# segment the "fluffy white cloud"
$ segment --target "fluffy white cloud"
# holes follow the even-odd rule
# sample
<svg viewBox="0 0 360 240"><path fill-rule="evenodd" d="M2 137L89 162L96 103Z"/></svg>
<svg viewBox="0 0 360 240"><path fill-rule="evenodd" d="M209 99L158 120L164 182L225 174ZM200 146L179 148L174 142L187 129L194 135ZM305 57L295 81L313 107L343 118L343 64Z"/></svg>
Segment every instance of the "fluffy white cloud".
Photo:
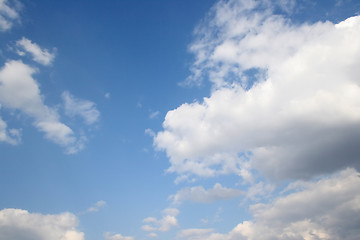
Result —
<svg viewBox="0 0 360 240"><path fill-rule="evenodd" d="M200 186L191 187L187 187L180 190L174 195L172 195L168 198L172 199L174 205L175 204L180 204L188 200L193 202L204 203L209 203L214 202L219 200L230 199L244 194L244 192L238 189L234 189L223 187L220 183L216 183L212 189L207 189L209 190L204 189L204 187Z"/></svg>
<svg viewBox="0 0 360 240"><path fill-rule="evenodd" d="M14 7L9 5L9 1L5 0L0 0L0 31L4 31L8 30L13 26L13 22L18 19L19 19L19 6L14 6Z"/></svg>
<svg viewBox="0 0 360 240"><path fill-rule="evenodd" d="M172 208L168 208L163 211L163 216L161 219L157 219L153 217L149 217L144 219L143 221L146 225L142 225L142 230L151 232L156 231L166 232L170 230L172 228L178 226L178 222L176 217L179 213L178 209Z"/></svg>
<svg viewBox="0 0 360 240"><path fill-rule="evenodd" d="M96 104L92 102L87 100L78 99L73 96L68 92L66 91L62 93L62 98L64 103L65 113L66 114L71 117L79 116L83 119L85 123L89 125L93 124L99 120L100 114L95 105Z"/></svg>
<svg viewBox="0 0 360 240"><path fill-rule="evenodd" d="M58 114L55 110L45 105L43 97L40 93L39 85L35 79L32 76L37 70L25 64L21 61L8 61L2 69L0 69L0 104L6 108L19 110L23 113L33 118L34 120L34 126L44 133L46 137L54 142L67 148L67 152L72 153L79 151L83 146L83 140L81 139L77 140L72 130L66 125L60 122Z"/></svg>
<svg viewBox="0 0 360 240"><path fill-rule="evenodd" d="M255 168L269 177L279 179L294 178L308 178L321 173L331 172L348 166L359 167L360 150L357 146L360 141L360 87L358 63L360 59L360 16L355 16L337 24L329 22L319 22L312 24L294 24L283 16L273 14L271 8L267 8L269 1L221 1L213 9L208 20L197 28L198 39L189 47L195 54L196 60L192 68L193 74L190 80L197 80L207 76L214 86L210 97L204 98L202 102L186 103L174 110L168 112L163 123L163 130L154 137L154 143L157 149L165 150L170 160L171 165L168 171L177 173L182 177L190 174L206 177L234 173L251 180L251 169Z"/></svg>
<svg viewBox="0 0 360 240"><path fill-rule="evenodd" d="M270 203L266 204L259 204L251 206L254 218L252 221L244 221L227 234L210 233L200 235L195 230L193 234L187 234L179 235L186 239L211 240L268 240L272 239L289 240L296 240L300 239L311 240L321 239L326 240L353 240L358 239L360 232L360 191L359 187L360 181L360 173L352 169L346 169L329 177L321 179L315 182L295 182L287 189L291 192L286 195L280 196ZM204 230L205 233L210 230Z"/></svg>
<svg viewBox="0 0 360 240"><path fill-rule="evenodd" d="M108 232L104 234L104 236L105 240L134 240L134 237L124 236L123 236L120 234L112 234Z"/></svg>
<svg viewBox="0 0 360 240"><path fill-rule="evenodd" d="M32 56L33 60L43 65L50 65L53 61L55 57L55 52L54 54L55 48L51 54L48 49L41 49L41 47L35 43L31 42L32 41L24 37L22 39L17 41L16 44L22 51L18 51L19 55L23 55L25 54L23 51L30 53Z"/></svg>
<svg viewBox="0 0 360 240"><path fill-rule="evenodd" d="M56 215L44 215L36 213L29 213L28 211L19 209L4 209L0 211L0 239L23 240L84 240L84 234L76 229L77 223L78 222L76 216L70 213L64 213Z"/></svg>

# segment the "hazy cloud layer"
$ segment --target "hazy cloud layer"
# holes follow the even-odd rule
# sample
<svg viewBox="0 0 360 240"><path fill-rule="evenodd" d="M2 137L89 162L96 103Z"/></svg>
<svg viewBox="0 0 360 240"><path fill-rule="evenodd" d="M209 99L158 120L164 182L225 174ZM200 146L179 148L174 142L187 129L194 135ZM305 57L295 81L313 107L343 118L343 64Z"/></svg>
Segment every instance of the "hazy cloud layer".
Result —
<svg viewBox="0 0 360 240"><path fill-rule="evenodd" d="M56 215L44 215L36 213L29 213L28 211L19 209L4 209L0 211L0 239L23 240L84 240L84 234L76 229L77 224L77 220L76 216L70 213L64 213Z"/></svg>
<svg viewBox="0 0 360 240"><path fill-rule="evenodd" d="M348 166L359 167L360 150L357 146L360 141L360 87L358 62L360 58L360 16L355 16L337 24L329 22L319 22L312 24L294 24L288 19L280 15L274 15L268 1L220 1L213 9L208 19L196 29L198 38L190 47L196 58L190 79L195 82L206 76L213 84L211 95L200 102L186 103L167 113L163 126L164 130L157 133L153 140L157 149L165 150L170 160L171 165L168 171L177 173L182 178L192 175L211 177L223 174L236 173L251 182L251 169L256 169L270 178L281 179L309 178L318 174L329 173Z"/></svg>
<svg viewBox="0 0 360 240"><path fill-rule="evenodd" d="M206 190L203 186L187 187L182 189L178 191L175 195L172 195L168 198L173 201L173 204L180 204L186 201L190 201L200 203L211 203L216 201L234 198L240 196L244 194L244 192L238 189L234 189L223 187L220 183L216 183L213 188Z"/></svg>

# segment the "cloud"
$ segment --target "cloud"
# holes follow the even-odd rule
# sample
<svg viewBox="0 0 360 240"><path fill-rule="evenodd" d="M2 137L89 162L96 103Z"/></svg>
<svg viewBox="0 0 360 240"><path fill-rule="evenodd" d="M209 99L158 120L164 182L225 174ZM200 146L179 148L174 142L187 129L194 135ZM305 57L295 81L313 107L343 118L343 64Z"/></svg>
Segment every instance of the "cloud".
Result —
<svg viewBox="0 0 360 240"><path fill-rule="evenodd" d="M66 147L68 153L73 153L82 150L84 139L76 139L72 130L66 125L59 121L59 116L56 110L45 105L44 102L44 98L40 93L39 85L32 75L38 70L25 64L21 61L16 61L12 60L5 63L5 66L0 71L0 103L5 108L18 110L34 119L33 125L39 130L45 133L45 137L54 142L65 147Z"/></svg>
<svg viewBox="0 0 360 240"><path fill-rule="evenodd" d="M106 206L106 202L102 200L101 200L97 202L92 206L85 211L85 213L87 213L98 212L100 209L101 208L105 206Z"/></svg>
<svg viewBox="0 0 360 240"><path fill-rule="evenodd" d="M191 81L199 81L206 77L214 84L211 94L200 102L186 103L175 109L168 112L163 123L163 131L158 132L154 139L154 143L157 149L166 151L171 165L168 171L176 173L181 177L191 175L206 177L235 173L251 181L253 168L272 179L306 179L320 174L333 172L346 167L360 167L359 159L360 151L357 146L360 141L360 88L358 63L360 58L360 16L352 17L337 24L326 22L295 24L283 16L273 14L272 9L263 7L270 1L220 1L213 9L208 18L196 29L197 39L189 48L195 55L195 62L192 67Z"/></svg>
<svg viewBox="0 0 360 240"><path fill-rule="evenodd" d="M144 219L143 222L147 224L142 226L142 230L152 232L157 231L166 232L170 230L172 228L178 226L178 222L176 217L179 213L178 209L174 208L168 208L163 211L163 216L161 219L157 219L153 217L149 217Z"/></svg>
<svg viewBox="0 0 360 240"><path fill-rule="evenodd" d="M66 91L62 93L62 97L64 104L65 114L71 117L79 116L83 119L86 124L91 125L95 123L99 120L100 116L100 112L97 109L95 103L92 102L87 100L78 99L73 96L68 92Z"/></svg>
<svg viewBox="0 0 360 240"><path fill-rule="evenodd" d="M6 142L13 145L19 144L21 141L21 130L17 129L8 129L7 124L7 123L2 120L0 116L0 142Z"/></svg>
<svg viewBox="0 0 360 240"><path fill-rule="evenodd" d="M223 187L220 183L216 183L212 189L205 190L203 186L187 187L182 189L178 191L175 195L172 195L168 198L173 200L173 204L180 204L188 200L193 202L202 203L211 203L216 201L234 198L240 196L244 194L244 192L238 189L234 189Z"/></svg>
<svg viewBox="0 0 360 240"><path fill-rule="evenodd" d="M18 6L14 6L14 7L9 5L9 1L5 0L0 0L0 31L4 32L5 31L10 30L13 25L13 23L14 21L19 19L19 13L20 7Z"/></svg>
<svg viewBox="0 0 360 240"><path fill-rule="evenodd" d="M186 229L179 232L179 233L177 236L178 239L197 240L206 239L214 230L212 229Z"/></svg>
<svg viewBox="0 0 360 240"><path fill-rule="evenodd" d="M108 91L107 94L106 92L104 96L107 100L108 99L112 96L111 95Z"/></svg>
<svg viewBox="0 0 360 240"><path fill-rule="evenodd" d="M258 204L250 207L254 217L253 221L244 221L227 234L211 233L198 238L191 238L197 234L183 236L185 239L212 240L256 240L263 240L278 239L282 240L297 239L316 239L353 240L357 239L360 234L359 226L360 222L360 209L359 205L360 197L360 191L358 187L360 183L360 174L353 169L346 169L329 177L321 179L315 182L294 182L298 189L293 189L286 195L278 197L268 204Z"/></svg>
<svg viewBox="0 0 360 240"><path fill-rule="evenodd" d="M46 66L50 65L53 61L55 57L55 53L56 49L53 50L53 53L50 53L49 50L45 49L41 49L40 46L35 43L33 43L28 39L24 37L16 42L16 46L20 48L22 51L18 51L18 55L22 56L26 53L22 52L24 51L30 53L32 56L33 60L41 64Z"/></svg>
<svg viewBox="0 0 360 240"><path fill-rule="evenodd" d="M149 114L149 118L151 119L155 119L159 116L160 112L158 111L154 111L156 112L152 112Z"/></svg>
<svg viewBox="0 0 360 240"><path fill-rule="evenodd" d="M156 233L152 232L150 233L146 236L153 238L157 238L158 236Z"/></svg>
<svg viewBox="0 0 360 240"><path fill-rule="evenodd" d="M76 229L78 222L76 216L70 213L64 213L55 215L47 214L49 215L44 215L37 213L29 213L28 211L19 209L4 209L0 211L0 239L23 240L84 240L84 234Z"/></svg>
<svg viewBox="0 0 360 240"><path fill-rule="evenodd" d="M134 237L124 236L123 236L120 234L112 234L108 232L107 231L104 235L104 239L107 240L134 240Z"/></svg>

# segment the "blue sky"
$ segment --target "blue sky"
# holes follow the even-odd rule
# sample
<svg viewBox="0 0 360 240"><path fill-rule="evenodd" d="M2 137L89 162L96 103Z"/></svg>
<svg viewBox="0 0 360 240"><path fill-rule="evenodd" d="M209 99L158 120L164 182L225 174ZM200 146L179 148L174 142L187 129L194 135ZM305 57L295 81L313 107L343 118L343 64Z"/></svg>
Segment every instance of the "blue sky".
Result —
<svg viewBox="0 0 360 240"><path fill-rule="evenodd" d="M156 1L56 1L0 0L0 177L0 240L131 240L154 239L204 240L337 239L354 240L360 237L359 198L360 87L358 63L360 55L360 2L353 0L311 1L300 0Z"/></svg>

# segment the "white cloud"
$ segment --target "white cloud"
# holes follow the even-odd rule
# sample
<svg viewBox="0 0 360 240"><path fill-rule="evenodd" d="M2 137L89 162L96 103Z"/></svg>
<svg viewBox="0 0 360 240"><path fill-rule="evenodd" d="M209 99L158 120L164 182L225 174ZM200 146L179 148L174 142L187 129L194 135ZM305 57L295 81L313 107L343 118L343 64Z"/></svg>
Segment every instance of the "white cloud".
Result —
<svg viewBox="0 0 360 240"><path fill-rule="evenodd" d="M14 6L14 7L9 5L9 1L5 0L0 0L0 31L5 31L11 29L12 25L13 27L13 22L19 19L19 6Z"/></svg>
<svg viewBox="0 0 360 240"><path fill-rule="evenodd" d="M216 183L212 189L205 190L203 186L187 187L182 189L178 191L175 195L171 195L169 198L173 200L173 204L180 204L188 200L193 202L204 203L209 203L221 200L234 198L240 196L244 194L244 192L238 189L234 189L223 187L220 183Z"/></svg>
<svg viewBox="0 0 360 240"><path fill-rule="evenodd" d="M170 230L172 228L178 226L178 222L176 217L179 213L178 209L172 208L168 208L163 211L163 218L159 219L152 217L145 218L143 221L146 224L142 226L142 230L152 232L157 231L166 232Z"/></svg>
<svg viewBox="0 0 360 240"><path fill-rule="evenodd" d="M21 141L21 130L17 129L8 129L6 121L5 123L1 117L0 118L0 142L6 142L13 145L19 144Z"/></svg>
<svg viewBox="0 0 360 240"><path fill-rule="evenodd" d="M207 237L215 230L211 229L197 229L193 228L195 229L187 229L180 231L178 235L177 234L177 238L191 240L198 240L207 239Z"/></svg>
<svg viewBox="0 0 360 240"><path fill-rule="evenodd" d="M158 111L154 111L155 112L151 112L149 115L150 120L151 119L155 119L158 118L159 114L160 116L160 112Z"/></svg>
<svg viewBox="0 0 360 240"><path fill-rule="evenodd" d="M92 206L86 210L86 213L97 212L101 209L100 208L104 207L106 204L106 202L102 200L101 200L97 202Z"/></svg>
<svg viewBox="0 0 360 240"><path fill-rule="evenodd" d="M55 51L56 49L53 50L53 53L50 53L48 49L41 49L40 46L35 43L31 42L32 41L24 37L22 39L17 41L16 43L17 47L21 48L23 51L18 51L19 55L23 56L25 54L24 51L29 53L32 55L33 60L41 64L46 66L51 64L53 61L55 57Z"/></svg>
<svg viewBox="0 0 360 240"><path fill-rule="evenodd" d="M105 240L134 240L134 237L127 236L123 236L120 234L112 234L108 232L107 231L104 235Z"/></svg>
<svg viewBox="0 0 360 240"><path fill-rule="evenodd" d="M39 85L32 76L37 70L25 64L21 61L8 61L2 69L0 69L0 104L6 108L19 110L23 113L33 118L34 120L34 126L39 130L45 133L45 137L58 144L67 148L67 152L72 153L79 151L83 146L83 138L77 140L72 130L67 126L59 121L59 116L55 109L50 108L44 104L44 99L40 92Z"/></svg>
<svg viewBox="0 0 360 240"><path fill-rule="evenodd" d="M87 100L78 99L73 96L73 95L66 91L62 93L62 98L64 103L65 113L67 115L71 117L79 116L83 119L85 123L89 125L93 124L98 121L100 116L100 112L97 109L95 103L92 102Z"/></svg>
<svg viewBox="0 0 360 240"><path fill-rule="evenodd" d="M64 213L56 215L50 215L52 214L45 215L37 213L29 213L28 211L19 209L4 209L0 211L0 239L23 240L84 240L84 234L76 229L78 222L76 216L70 213Z"/></svg>
<svg viewBox="0 0 360 240"><path fill-rule="evenodd" d="M189 234L183 238L187 239L210 240L268 240L272 239L287 240L295 240L300 239L313 240L317 239L330 240L353 240L358 239L360 232L359 228L360 220L360 191L359 187L360 181L360 174L353 169L348 169L340 172L329 177L321 179L315 182L298 182L294 185L301 186L301 188L284 196L279 196L270 203L253 205L251 208L254 218L252 221L244 221L227 234L210 233L198 238L190 238L194 235Z"/></svg>
<svg viewBox="0 0 360 240"><path fill-rule="evenodd" d="M158 236L156 233L152 232L150 233L146 236L153 238L157 238Z"/></svg>
<svg viewBox="0 0 360 240"><path fill-rule="evenodd" d="M274 15L270 8L261 8L262 3L267 5L270 1L221 1L214 8L208 20L197 28L198 39L189 48L194 52L196 60L192 68L193 74L189 79L198 80L206 76L213 84L213 90L210 96L201 102L187 103L167 113L163 125L164 131L158 132L153 141L157 149L165 150L170 160L171 165L168 171L177 173L181 177L189 175L211 177L223 174L235 173L251 181L251 169L255 168L268 177L280 179L293 178L309 178L315 175L334 171L349 166L359 167L360 150L357 146L360 140L360 87L358 62L360 58L360 16L350 18L338 24L327 22L320 22L312 24L294 24L289 20L280 15Z"/></svg>

